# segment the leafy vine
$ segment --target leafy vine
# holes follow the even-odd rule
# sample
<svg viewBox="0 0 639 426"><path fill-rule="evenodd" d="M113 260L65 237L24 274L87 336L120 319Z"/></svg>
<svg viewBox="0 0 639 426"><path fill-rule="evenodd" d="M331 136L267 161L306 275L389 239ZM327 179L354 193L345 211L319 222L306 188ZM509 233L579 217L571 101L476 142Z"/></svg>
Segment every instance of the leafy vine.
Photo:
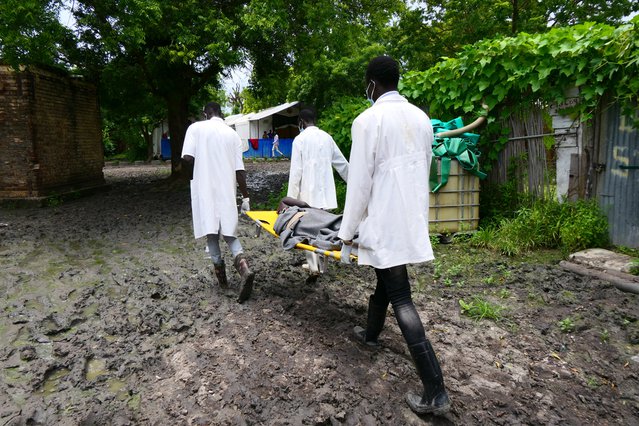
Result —
<svg viewBox="0 0 639 426"><path fill-rule="evenodd" d="M447 58L428 70L407 72L400 82L400 91L415 103L429 106L431 115L442 117L454 117L461 114L470 116L482 114L481 102L485 102L491 111L487 122L496 124L521 106L537 102L561 104L567 98L567 89L579 87L580 103L565 110L566 114L578 114L583 121L591 118L603 95L607 94L620 103L623 113L639 125L639 119L635 118L639 89L639 16L629 23L618 27L602 24L586 23L569 27L552 29L546 33L532 34L521 33L516 36L481 41L467 46L454 58ZM506 142L483 148L493 160ZM496 130L494 124L491 133Z"/></svg>

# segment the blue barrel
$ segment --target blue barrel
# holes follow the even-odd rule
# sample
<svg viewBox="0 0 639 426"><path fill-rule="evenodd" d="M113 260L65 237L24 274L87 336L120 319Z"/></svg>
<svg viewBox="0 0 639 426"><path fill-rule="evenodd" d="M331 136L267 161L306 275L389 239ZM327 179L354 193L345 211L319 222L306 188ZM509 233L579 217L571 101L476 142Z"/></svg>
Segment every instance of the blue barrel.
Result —
<svg viewBox="0 0 639 426"><path fill-rule="evenodd" d="M160 156L162 160L170 159L171 157L171 148L170 139L161 139L161 151Z"/></svg>

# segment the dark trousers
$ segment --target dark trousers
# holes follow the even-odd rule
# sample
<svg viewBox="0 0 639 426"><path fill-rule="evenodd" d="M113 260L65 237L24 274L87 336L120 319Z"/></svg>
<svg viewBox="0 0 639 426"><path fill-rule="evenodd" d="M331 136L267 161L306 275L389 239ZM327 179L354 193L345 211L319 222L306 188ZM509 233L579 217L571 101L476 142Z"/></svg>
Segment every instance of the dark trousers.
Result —
<svg viewBox="0 0 639 426"><path fill-rule="evenodd" d="M389 303L392 305L398 324L405 339L409 347L426 341L424 327L412 301L410 285L406 265L400 265L394 267L383 269L374 268L377 276L377 284L373 299L376 304L383 307L387 307Z"/></svg>

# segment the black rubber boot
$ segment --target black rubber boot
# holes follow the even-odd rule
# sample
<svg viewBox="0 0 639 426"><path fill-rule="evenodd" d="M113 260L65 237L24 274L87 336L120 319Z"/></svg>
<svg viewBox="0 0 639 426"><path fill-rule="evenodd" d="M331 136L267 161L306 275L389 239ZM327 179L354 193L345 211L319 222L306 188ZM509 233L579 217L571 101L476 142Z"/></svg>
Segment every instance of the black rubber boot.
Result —
<svg viewBox="0 0 639 426"><path fill-rule="evenodd" d="M369 346L375 347L379 346L378 338L383 328L385 322L387 309L388 305L383 306L375 303L372 294L369 299L366 330L358 326L354 327L354 334L359 341Z"/></svg>
<svg viewBox="0 0 639 426"><path fill-rule="evenodd" d="M430 413L436 415L440 415L446 413L450 408L450 400L446 391L440 366L435 353L427 338L426 341L409 347L409 349L421 380L424 387L424 391L421 395L412 392L406 393L406 400L411 409L418 414L425 414Z"/></svg>
<svg viewBox="0 0 639 426"><path fill-rule="evenodd" d="M252 293L254 277L255 274L249 268L248 262L244 255L241 253L235 257L234 261L234 265L241 277L240 291L237 299L239 303L242 303L248 299Z"/></svg>
<svg viewBox="0 0 639 426"><path fill-rule="evenodd" d="M225 263L223 262L220 264L214 264L214 271L219 285L221 289L226 289L228 288L228 284L225 267Z"/></svg>

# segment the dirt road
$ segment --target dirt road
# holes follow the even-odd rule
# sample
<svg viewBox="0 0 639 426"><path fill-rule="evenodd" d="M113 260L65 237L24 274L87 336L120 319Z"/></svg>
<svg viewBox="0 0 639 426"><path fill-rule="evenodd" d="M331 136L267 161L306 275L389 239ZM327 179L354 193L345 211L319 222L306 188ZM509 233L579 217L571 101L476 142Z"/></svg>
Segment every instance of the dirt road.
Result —
<svg viewBox="0 0 639 426"><path fill-rule="evenodd" d="M242 306L235 302L237 287L223 292L216 284L202 241L192 239L189 193L187 186L168 185L166 166L106 168L105 173L112 190L44 209L0 210L0 425L236 425L337 425L504 424L639 425L639 296L622 292L607 283L563 271L556 265L561 256L555 252L537 253L511 260L461 243L436 246L436 262L409 267L415 302L441 363L454 408L445 418L416 417L403 401L404 393L420 386L405 344L390 310L381 350L364 349L351 338L352 327L365 321L367 299L374 287L374 273L368 268L331 263L327 273L314 285L304 284L303 253L282 251L272 236L253 237L256 228L243 217L239 234L258 276L253 297ZM263 201L287 179L288 162L247 164L253 202ZM463 314L459 304L485 301L501 309L498 320L475 320ZM230 282L238 284L230 256L225 250Z"/></svg>

